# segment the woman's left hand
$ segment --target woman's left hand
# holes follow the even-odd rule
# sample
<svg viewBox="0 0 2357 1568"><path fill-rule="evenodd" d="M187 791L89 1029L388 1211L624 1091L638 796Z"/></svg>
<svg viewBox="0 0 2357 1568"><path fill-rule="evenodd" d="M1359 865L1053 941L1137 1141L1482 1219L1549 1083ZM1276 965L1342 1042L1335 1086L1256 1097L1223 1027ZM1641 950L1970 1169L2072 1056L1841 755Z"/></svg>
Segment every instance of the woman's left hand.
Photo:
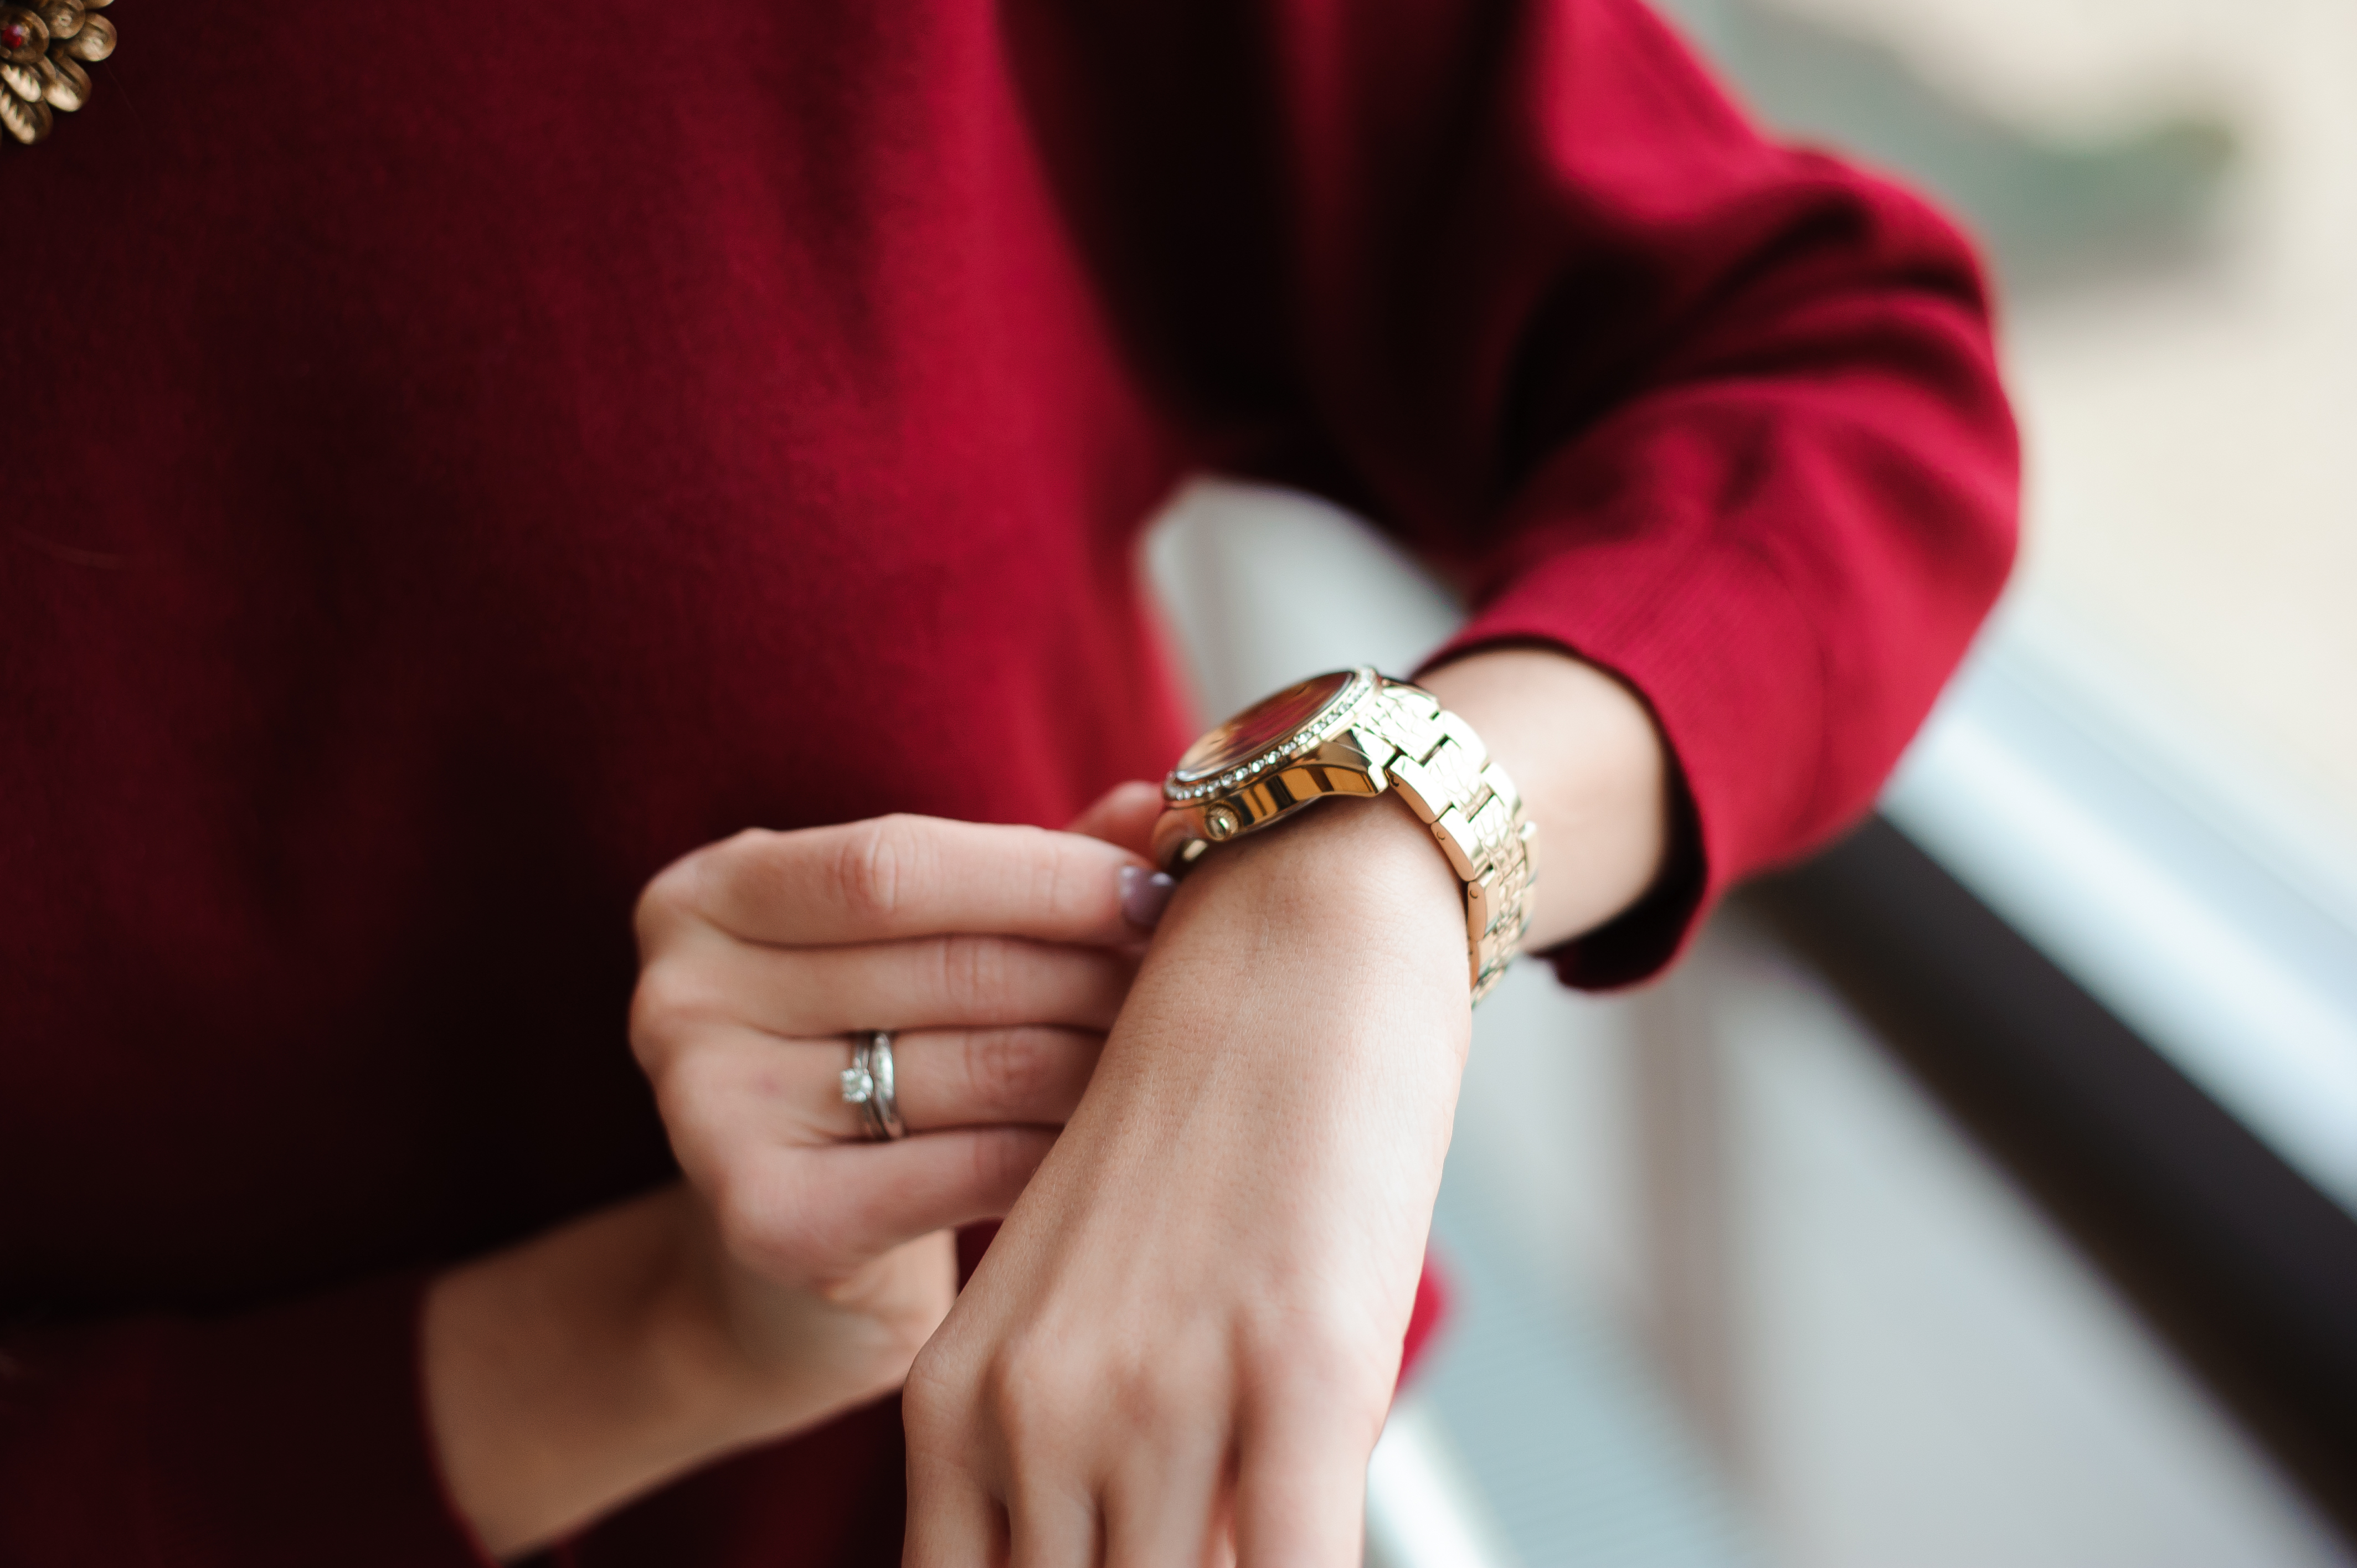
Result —
<svg viewBox="0 0 2357 1568"><path fill-rule="evenodd" d="M1427 834L1405 810L1384 803L1325 812L1222 854L1182 886L1103 1053L1088 1094L944 1325L919 1359L903 1395L911 1466L908 1563L928 1568L984 1563L1197 1565L1236 1549L1245 1563L1357 1564L1366 1460L1386 1416L1447 1144L1470 1020L1459 889Z"/></svg>

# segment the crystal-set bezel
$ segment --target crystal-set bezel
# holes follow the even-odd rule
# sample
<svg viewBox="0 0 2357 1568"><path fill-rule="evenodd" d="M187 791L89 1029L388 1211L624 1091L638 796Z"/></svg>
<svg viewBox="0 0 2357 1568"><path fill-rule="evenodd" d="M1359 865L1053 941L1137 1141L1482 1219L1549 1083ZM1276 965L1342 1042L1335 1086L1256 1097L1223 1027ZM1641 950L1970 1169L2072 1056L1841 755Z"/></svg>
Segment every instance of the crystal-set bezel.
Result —
<svg viewBox="0 0 2357 1568"><path fill-rule="evenodd" d="M1174 777L1165 783L1165 799L1176 804L1188 804L1226 794L1286 762L1297 760L1328 743L1349 726L1361 703L1380 685L1372 669L1362 667L1352 671L1350 681L1326 705L1279 745L1215 778L1194 784L1179 784Z"/></svg>

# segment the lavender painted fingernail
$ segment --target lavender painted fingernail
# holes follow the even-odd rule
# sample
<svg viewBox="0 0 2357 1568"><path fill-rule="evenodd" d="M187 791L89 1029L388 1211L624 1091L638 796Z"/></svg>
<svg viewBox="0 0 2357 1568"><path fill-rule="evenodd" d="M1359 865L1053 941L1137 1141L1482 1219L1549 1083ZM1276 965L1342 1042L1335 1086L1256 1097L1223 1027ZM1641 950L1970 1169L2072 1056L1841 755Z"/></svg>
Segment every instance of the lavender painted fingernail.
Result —
<svg viewBox="0 0 2357 1568"><path fill-rule="evenodd" d="M1119 872L1120 901L1125 918L1140 929L1153 929L1158 923L1176 886L1174 879L1168 875L1136 866L1123 866Z"/></svg>

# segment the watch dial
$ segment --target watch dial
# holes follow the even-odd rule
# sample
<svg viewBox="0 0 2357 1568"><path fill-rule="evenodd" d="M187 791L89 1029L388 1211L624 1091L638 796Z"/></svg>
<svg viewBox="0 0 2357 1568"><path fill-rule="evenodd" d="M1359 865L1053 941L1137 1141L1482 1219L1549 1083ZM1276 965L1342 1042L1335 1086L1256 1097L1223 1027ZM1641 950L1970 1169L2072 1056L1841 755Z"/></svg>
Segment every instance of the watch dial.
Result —
<svg viewBox="0 0 2357 1568"><path fill-rule="evenodd" d="M1310 722L1352 682L1353 672L1346 671L1318 675L1280 691L1207 733L1187 750L1173 776L1181 782L1195 782L1253 760Z"/></svg>

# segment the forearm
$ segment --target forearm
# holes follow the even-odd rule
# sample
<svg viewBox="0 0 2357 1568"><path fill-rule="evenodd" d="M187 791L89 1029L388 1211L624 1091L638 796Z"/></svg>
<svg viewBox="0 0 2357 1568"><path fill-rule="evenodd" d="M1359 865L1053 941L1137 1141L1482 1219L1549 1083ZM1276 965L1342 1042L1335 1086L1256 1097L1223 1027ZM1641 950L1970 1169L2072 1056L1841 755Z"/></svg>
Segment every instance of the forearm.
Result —
<svg viewBox="0 0 2357 1568"><path fill-rule="evenodd" d="M597 1214L443 1275L428 1292L422 1334L423 1373L429 1420L447 1486L458 1510L494 1555L507 1557L537 1547L694 1457L714 1421L678 1358L653 1349L666 1296L680 1271L677 1211L683 1199L675 1190Z"/></svg>
<svg viewBox="0 0 2357 1568"><path fill-rule="evenodd" d="M442 1276L428 1292L422 1339L426 1407L446 1485L460 1513L492 1553L510 1558L544 1545L664 1481L734 1449L812 1421L881 1390L842 1385L820 1359L759 1369L734 1350L714 1311L710 1251L695 1244L702 1219L686 1189L675 1187L599 1212ZM845 1355L842 1369L851 1376L869 1359Z"/></svg>

